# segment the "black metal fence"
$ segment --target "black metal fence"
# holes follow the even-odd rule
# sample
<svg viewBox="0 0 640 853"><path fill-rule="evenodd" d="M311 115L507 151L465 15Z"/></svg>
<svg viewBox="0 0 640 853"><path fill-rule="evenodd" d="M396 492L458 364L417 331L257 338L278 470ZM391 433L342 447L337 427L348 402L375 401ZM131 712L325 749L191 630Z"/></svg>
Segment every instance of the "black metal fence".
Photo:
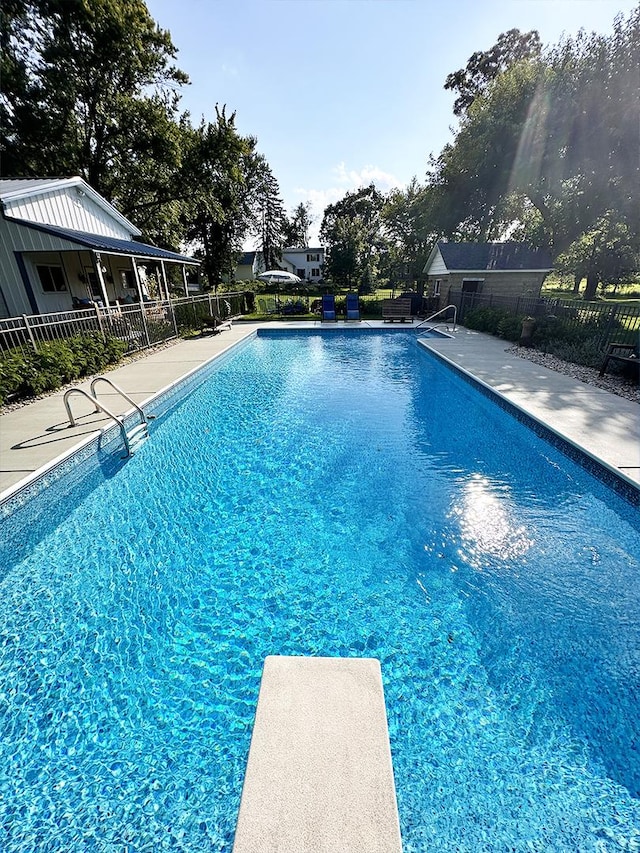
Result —
<svg viewBox="0 0 640 853"><path fill-rule="evenodd" d="M538 297L510 297L457 291L449 294L450 303L455 304L458 310L458 321L463 324L465 315L472 310L483 308L500 309L513 316L520 317L530 316L539 319L555 317L570 329L591 331L599 348L604 349L613 341L624 343L637 343L640 335L640 305L608 303L585 303L576 301Z"/></svg>
<svg viewBox="0 0 640 853"><path fill-rule="evenodd" d="M156 300L142 304L136 303L105 307L96 306L86 309L0 319L0 353L15 350L38 350L41 345L49 341L65 339L85 334L98 333L114 336L127 343L127 352L134 352L177 337L184 328L197 328L202 319L213 316L222 319L239 315L245 311L245 293L235 292L217 296L208 294L169 300Z"/></svg>

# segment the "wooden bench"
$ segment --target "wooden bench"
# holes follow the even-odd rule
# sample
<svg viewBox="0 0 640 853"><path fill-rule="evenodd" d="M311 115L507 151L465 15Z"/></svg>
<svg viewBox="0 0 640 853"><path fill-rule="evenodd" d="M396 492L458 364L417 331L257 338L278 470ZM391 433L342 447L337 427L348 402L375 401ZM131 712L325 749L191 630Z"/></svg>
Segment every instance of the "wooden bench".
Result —
<svg viewBox="0 0 640 853"><path fill-rule="evenodd" d="M626 364L633 365L636 369L636 377L638 377L638 367L640 363L638 356L638 346L634 344L630 344L610 343L598 374L602 377L605 373L610 361L617 361Z"/></svg>
<svg viewBox="0 0 640 853"><path fill-rule="evenodd" d="M398 298L396 299L384 299L382 305L382 316L384 322L392 322L396 320L403 322L408 321L413 323L413 317L411 311L411 298Z"/></svg>

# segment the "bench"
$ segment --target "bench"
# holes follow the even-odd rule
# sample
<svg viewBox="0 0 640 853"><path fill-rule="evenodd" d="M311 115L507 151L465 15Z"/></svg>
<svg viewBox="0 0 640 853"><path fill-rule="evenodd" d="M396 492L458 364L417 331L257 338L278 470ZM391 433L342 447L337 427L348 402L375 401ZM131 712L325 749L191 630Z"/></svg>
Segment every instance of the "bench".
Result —
<svg viewBox="0 0 640 853"><path fill-rule="evenodd" d="M413 323L413 318L411 310L411 298L398 298L396 299L384 299L382 305L382 316L384 322L392 322L396 320L403 322L407 320Z"/></svg>
<svg viewBox="0 0 640 853"><path fill-rule="evenodd" d="M605 373L610 361L617 361L624 364L633 365L636 369L636 375L638 375L638 366L640 363L638 356L638 347L634 344L630 344L610 343L598 374L602 377Z"/></svg>

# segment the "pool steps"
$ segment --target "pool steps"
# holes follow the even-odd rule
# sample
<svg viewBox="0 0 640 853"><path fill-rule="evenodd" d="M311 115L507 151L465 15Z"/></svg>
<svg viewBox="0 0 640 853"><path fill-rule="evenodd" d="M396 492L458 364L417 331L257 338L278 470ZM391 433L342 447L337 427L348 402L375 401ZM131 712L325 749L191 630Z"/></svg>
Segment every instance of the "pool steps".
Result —
<svg viewBox="0 0 640 853"><path fill-rule="evenodd" d="M265 659L254 727L239 811L233 853L320 853L327 851L381 853L401 853L402 848L380 664L377 659L269 656Z"/></svg>
<svg viewBox="0 0 640 853"><path fill-rule="evenodd" d="M92 380L89 393L80 387L73 387L64 394L64 403L71 427L77 425L71 410L69 399L74 394L78 394L88 399L94 406L96 412L102 411L118 424L126 451L126 456L132 455L141 443L149 437L148 428L148 418L153 418L153 415L146 416L142 408L121 388L108 378L104 376L97 376ZM117 416L98 400L96 389L97 383L105 383L134 407L140 416L142 422L130 430L127 430L124 421L124 416Z"/></svg>

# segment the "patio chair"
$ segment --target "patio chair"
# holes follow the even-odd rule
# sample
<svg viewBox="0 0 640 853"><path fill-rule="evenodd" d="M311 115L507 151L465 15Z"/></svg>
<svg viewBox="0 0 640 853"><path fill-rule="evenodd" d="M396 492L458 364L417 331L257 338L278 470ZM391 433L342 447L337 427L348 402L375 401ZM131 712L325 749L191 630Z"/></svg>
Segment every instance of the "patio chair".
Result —
<svg viewBox="0 0 640 853"><path fill-rule="evenodd" d="M360 321L360 313L358 295L354 293L351 293L346 295L345 321L352 320Z"/></svg>
<svg viewBox="0 0 640 853"><path fill-rule="evenodd" d="M336 321L335 298L333 294L324 294L322 297L322 310L321 321Z"/></svg>

